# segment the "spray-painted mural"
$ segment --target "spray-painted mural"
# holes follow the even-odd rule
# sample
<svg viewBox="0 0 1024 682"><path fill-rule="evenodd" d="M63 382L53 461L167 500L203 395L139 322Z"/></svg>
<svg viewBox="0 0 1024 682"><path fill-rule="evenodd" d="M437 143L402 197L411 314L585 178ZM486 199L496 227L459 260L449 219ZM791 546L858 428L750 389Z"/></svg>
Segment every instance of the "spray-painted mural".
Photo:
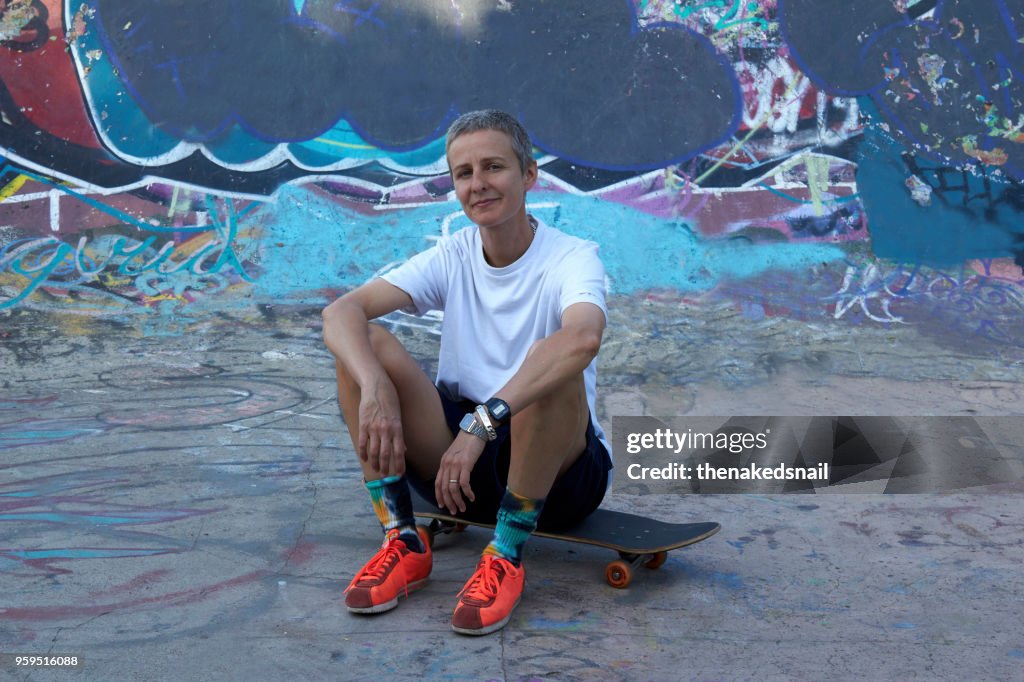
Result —
<svg viewBox="0 0 1024 682"><path fill-rule="evenodd" d="M241 3L5 0L0 8L0 309L43 309L65 314L193 319L266 300L320 303L465 224L445 173L442 131L461 110L493 106L515 111L534 137L542 181L531 197L534 211L559 228L600 241L614 296L716 295L755 319L777 316L882 325L931 322L1019 346L1024 258L1024 109L1022 103L1024 3L1010 0L883 0L855 3L802 0L573 0L569 1L435 0L424 2L265 0Z"/></svg>
<svg viewBox="0 0 1024 682"><path fill-rule="evenodd" d="M338 532L337 499L356 492L357 463L345 454L326 355L314 330L304 341L320 353L304 360L275 325L274 306L291 303L315 327L316 307L466 224L446 172L442 133L460 111L502 107L522 117L535 141L541 181L529 197L532 211L561 230L599 241L609 277L613 320L602 351L607 412L639 395L684 414L695 400L685 384L746 385L801 362L819 376L957 380L947 394L975 408L1020 411L1019 367L1024 363L1024 54L1024 0L215 0L0 0L0 365L0 452L4 452L0 521L9 536L0 551L0 575L54 584L77 571L78 593L57 590L37 603L32 593L0 610L0 620L23 624L0 634L17 651L44 637L34 622L69 631L104 613L191 605L269 581L273 597L254 600L251 613L280 607L286 621L298 620L280 578L319 553L327 576L358 554ZM966 507L942 516L962 532L961 513L975 517L968 542L1001 547L1008 525ZM255 335L158 343L218 318ZM270 514L265 496L281 492L294 507ZM209 625L199 612L180 619L184 631ZM104 572L114 559L130 566L115 581ZM235 537L227 518L243 518L250 535ZM53 447L74 449L54 465ZM970 352L937 353L958 342ZM109 334L82 334L94 322ZM143 636L164 637L162 622Z"/></svg>

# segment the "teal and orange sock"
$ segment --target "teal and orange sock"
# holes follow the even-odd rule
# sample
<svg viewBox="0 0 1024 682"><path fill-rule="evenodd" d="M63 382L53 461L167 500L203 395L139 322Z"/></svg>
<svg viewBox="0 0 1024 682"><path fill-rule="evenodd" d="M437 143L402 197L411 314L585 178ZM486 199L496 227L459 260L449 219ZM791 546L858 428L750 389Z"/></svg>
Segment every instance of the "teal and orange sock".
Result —
<svg viewBox="0 0 1024 682"><path fill-rule="evenodd" d="M416 528L410 491L405 476L392 476L377 480L367 481L365 485L369 492L374 510L385 532L398 530L400 538L411 551L424 553L425 549Z"/></svg>
<svg viewBox="0 0 1024 682"><path fill-rule="evenodd" d="M499 556L506 559L518 567L521 563L523 546L535 529L544 504L544 499L531 499L517 494L507 487L499 508L494 537L484 551L485 555Z"/></svg>

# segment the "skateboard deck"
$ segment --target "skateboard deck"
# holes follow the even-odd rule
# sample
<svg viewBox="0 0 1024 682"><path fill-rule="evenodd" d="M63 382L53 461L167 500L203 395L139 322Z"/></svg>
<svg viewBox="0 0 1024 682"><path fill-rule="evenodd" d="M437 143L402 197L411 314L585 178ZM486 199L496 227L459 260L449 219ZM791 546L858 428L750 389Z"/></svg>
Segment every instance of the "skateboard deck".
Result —
<svg viewBox="0 0 1024 682"><path fill-rule="evenodd" d="M699 542L720 531L719 523L710 522L678 524L665 522L628 513L599 508L579 524L562 532L535 531L533 535L556 540L598 546L618 552L620 558L607 565L605 575L608 584L617 588L625 588L632 582L633 569L641 565L651 569L659 568L667 558L667 552ZM424 526L432 542L437 535L463 531L468 525L494 529L494 523L485 523L463 519L449 514L414 494L414 516L429 520L429 524Z"/></svg>

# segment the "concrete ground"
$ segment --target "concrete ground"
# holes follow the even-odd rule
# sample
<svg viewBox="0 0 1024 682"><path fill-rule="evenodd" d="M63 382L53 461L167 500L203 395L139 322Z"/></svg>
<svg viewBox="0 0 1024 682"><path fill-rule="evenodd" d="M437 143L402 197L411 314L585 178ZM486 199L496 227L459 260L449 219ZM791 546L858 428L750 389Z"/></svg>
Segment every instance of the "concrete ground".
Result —
<svg viewBox="0 0 1024 682"><path fill-rule="evenodd" d="M380 539L335 402L331 360L320 342L317 311L267 309L259 317L218 317L162 335L139 336L133 327L19 311L0 320L0 654L76 654L83 659L77 671L18 668L5 658L0 679L191 680L209 679L480 680L767 680L1024 679L1024 519L1024 486L1018 483L955 492L915 495L609 495L605 505L676 522L718 520L723 531L702 543L674 552L659 571L642 571L625 591L608 587L601 576L610 552L535 538L527 549L528 590L508 627L493 636L466 639L449 631L450 610L489 535L479 529L438 539L432 581L393 612L373 617L351 616L340 604L341 591ZM724 313L688 311L696 326L660 335L610 330L602 357L601 415L698 415L1024 415L1021 358L1013 348L999 356L904 330L759 324L742 334ZM400 320L397 328L429 370L435 338Z"/></svg>

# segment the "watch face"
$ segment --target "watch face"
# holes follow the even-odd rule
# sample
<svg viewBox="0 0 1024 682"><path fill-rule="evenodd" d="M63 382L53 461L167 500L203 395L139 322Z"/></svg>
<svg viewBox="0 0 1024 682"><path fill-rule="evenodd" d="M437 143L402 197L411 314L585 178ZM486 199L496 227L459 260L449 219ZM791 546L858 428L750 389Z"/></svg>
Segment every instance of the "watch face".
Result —
<svg viewBox="0 0 1024 682"><path fill-rule="evenodd" d="M486 403L486 407L492 418L493 419L498 422L503 422L507 419L510 410L507 403L499 399L492 399Z"/></svg>
<svg viewBox="0 0 1024 682"><path fill-rule="evenodd" d="M460 428L461 430L488 441L488 435L483 425L478 422L472 413L469 413L464 416L460 423Z"/></svg>

